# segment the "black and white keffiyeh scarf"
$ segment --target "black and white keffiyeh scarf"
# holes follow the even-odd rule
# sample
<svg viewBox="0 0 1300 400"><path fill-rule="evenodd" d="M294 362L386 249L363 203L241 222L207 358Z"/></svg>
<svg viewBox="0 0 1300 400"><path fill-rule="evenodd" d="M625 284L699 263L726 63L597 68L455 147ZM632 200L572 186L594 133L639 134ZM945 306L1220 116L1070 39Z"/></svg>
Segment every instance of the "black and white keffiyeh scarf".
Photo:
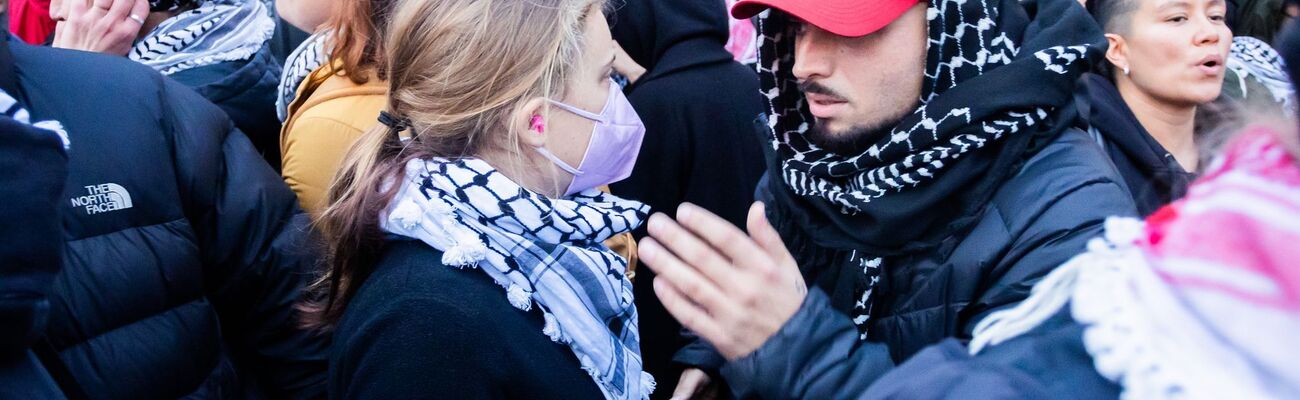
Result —
<svg viewBox="0 0 1300 400"><path fill-rule="evenodd" d="M1282 57L1272 46L1256 38L1247 36L1237 36L1233 40L1226 66L1234 71L1242 78L1240 91L1246 95L1250 95L1246 91L1245 79L1253 79L1261 83L1268 91L1274 101L1283 105L1284 109L1294 113L1295 94Z"/></svg>
<svg viewBox="0 0 1300 400"><path fill-rule="evenodd" d="M137 42L128 54L129 58L149 66L166 75L198 67L230 61L246 60L256 54L274 34L275 22L269 6L261 0L206 0L195 9L186 11L164 21L146 36Z"/></svg>
<svg viewBox="0 0 1300 400"><path fill-rule="evenodd" d="M647 216L648 206L590 189L565 199L551 199L523 188L480 159L436 159L409 161L396 196L381 221L381 227L389 233L417 239L443 252L442 263L458 267L478 267L502 286L511 305L528 312L535 305L541 308L546 323L542 332L555 342L570 346L583 367L609 399L647 399L654 388L654 379L642 369L637 318L631 283L625 276L626 260L603 245L603 240L638 227Z"/></svg>
<svg viewBox="0 0 1300 400"><path fill-rule="evenodd" d="M297 91L305 79L315 70L324 64L328 58L329 50L326 46L327 40L331 35L329 30L323 30L308 37L285 60L278 88L278 94L276 104L277 115L282 122L288 118L288 108L295 98Z"/></svg>
<svg viewBox="0 0 1300 400"><path fill-rule="evenodd" d="M863 271L856 285L853 318L864 338L871 311L871 293L879 279L885 257L934 246L939 241L969 228L1001 182L1013 175L1034 149L1068 127L1066 119L1075 81L1100 57L1106 41L1084 9L1071 0L932 0L927 9L929 39L920 106L858 155L847 157L820 148L806 137L814 121L792 73L794 62L794 27L784 15L771 11L760 16L759 76L770 107L768 123L774 155L772 191L788 191L805 215L796 230L823 246L851 250L849 264Z"/></svg>
<svg viewBox="0 0 1300 400"><path fill-rule="evenodd" d="M151 12L159 12L174 11L196 3L196 0L150 0L149 3Z"/></svg>

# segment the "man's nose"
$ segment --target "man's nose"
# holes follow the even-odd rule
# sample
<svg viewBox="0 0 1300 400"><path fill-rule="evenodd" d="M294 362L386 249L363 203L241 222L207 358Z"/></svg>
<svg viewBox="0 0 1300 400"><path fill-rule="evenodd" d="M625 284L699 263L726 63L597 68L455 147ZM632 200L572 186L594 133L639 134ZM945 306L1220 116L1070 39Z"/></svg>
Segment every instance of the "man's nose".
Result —
<svg viewBox="0 0 1300 400"><path fill-rule="evenodd" d="M796 36L795 53L795 62L792 72L799 81L806 81L829 77L834 69L833 55L836 50L830 33L810 25L805 25L803 31Z"/></svg>

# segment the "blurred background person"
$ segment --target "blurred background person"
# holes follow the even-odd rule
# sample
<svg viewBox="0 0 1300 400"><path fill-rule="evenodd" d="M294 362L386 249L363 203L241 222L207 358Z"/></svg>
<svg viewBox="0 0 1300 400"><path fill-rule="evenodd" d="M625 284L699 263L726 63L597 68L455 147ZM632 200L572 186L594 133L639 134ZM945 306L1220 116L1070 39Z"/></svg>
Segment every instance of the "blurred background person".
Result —
<svg viewBox="0 0 1300 400"><path fill-rule="evenodd" d="M757 32L752 20L731 18L728 13L729 37L725 47L728 52L732 54L737 61L748 66L752 66L757 63ZM739 0L726 0L726 9L728 10Z"/></svg>
<svg viewBox="0 0 1300 400"><path fill-rule="evenodd" d="M269 164L278 170L280 163L278 135L280 124L275 115L275 92L281 69L267 46L277 24L271 7L261 0L53 0L50 14L58 23L52 46L124 56L144 64L190 87L223 110L248 137Z"/></svg>
<svg viewBox="0 0 1300 400"><path fill-rule="evenodd" d="M612 25L613 37L636 63L646 68L646 72L624 90L646 126L646 135L637 164L629 178L610 186L614 194L647 203L653 209L672 215L679 205L688 201L716 213L741 226L763 170L760 115L765 111L755 71L736 62L724 46L728 40L728 14L721 0L626 0L614 12ZM689 394L702 389L709 379L704 370L715 374L723 359L704 342L681 334L679 325L664 309L652 292L653 272L642 269L634 285L641 317L642 345L647 371L661 378L662 387L655 398L668 398L685 365L694 368L680 394ZM638 238L644 236L644 228L637 233Z"/></svg>
<svg viewBox="0 0 1300 400"><path fill-rule="evenodd" d="M1216 99L1222 89L1232 35L1225 23L1226 5L1222 0L1090 0L1086 5L1109 41L1105 64L1099 73L1086 75L1081 80L1082 109L1092 135L1115 163L1143 217L1182 195L1201 167L1201 157L1195 136L1197 108Z"/></svg>
<svg viewBox="0 0 1300 400"><path fill-rule="evenodd" d="M50 40L55 30L56 23L50 16L51 0L6 0L5 8L7 12L7 30L29 44L45 44Z"/></svg>
<svg viewBox="0 0 1300 400"><path fill-rule="evenodd" d="M1273 43L1275 35L1279 33L1286 18L1286 0L1226 0L1225 22L1235 36L1247 36L1259 39L1266 43Z"/></svg>
<svg viewBox="0 0 1300 400"><path fill-rule="evenodd" d="M1227 24L1234 34L1227 63L1222 92L1215 101L1198 107L1196 134L1199 141L1219 142L1244 128L1253 116L1264 113L1279 117L1293 114L1296 106L1294 91L1280 56L1271 44L1276 33L1282 29L1288 18L1285 9L1287 0L1229 0L1228 5ZM1217 148L1214 144L1201 148Z"/></svg>
<svg viewBox="0 0 1300 400"><path fill-rule="evenodd" d="M408 398L645 399L654 388L654 379L643 371L632 285L624 275L627 262L600 242L637 227L648 211L645 205L599 192L596 188L627 177L635 164L644 132L639 116L611 78L617 51L599 0L402 0L395 10L385 46L389 93L380 126L367 132L349 154L331 189L330 204L319 220L331 257L316 287L326 292L323 302L305 304L312 324L334 332L329 395L334 398Z"/></svg>
<svg viewBox="0 0 1300 400"><path fill-rule="evenodd" d="M364 132L377 124L375 116L384 108L388 88L382 57L383 35L395 0L364 0L329 2L298 0L278 0L277 4L284 18L300 28L313 33L286 61L279 87L279 104L283 105L284 124L280 134L280 147L283 153L282 177L297 194L302 207L313 215L319 215L326 206L327 191L347 152Z"/></svg>
<svg viewBox="0 0 1300 400"><path fill-rule="evenodd" d="M1272 46L1258 39L1248 36L1234 37L1227 63L1222 90L1217 99L1197 107L1195 137L1202 152L1201 159L1208 159L1210 154L1205 153L1205 149L1216 149L1235 133L1243 129L1258 115L1267 115L1277 118L1294 114L1296 105L1295 93L1281 56Z"/></svg>

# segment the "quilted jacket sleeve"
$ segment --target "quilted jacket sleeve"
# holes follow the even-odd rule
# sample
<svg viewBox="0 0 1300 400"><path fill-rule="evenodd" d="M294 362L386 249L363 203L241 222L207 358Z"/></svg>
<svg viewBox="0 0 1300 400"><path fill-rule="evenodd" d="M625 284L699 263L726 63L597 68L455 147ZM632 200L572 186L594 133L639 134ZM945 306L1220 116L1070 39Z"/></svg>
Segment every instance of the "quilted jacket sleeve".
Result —
<svg viewBox="0 0 1300 400"><path fill-rule="evenodd" d="M203 260L205 289L220 317L223 333L241 370L252 372L260 386L275 398L323 398L329 337L299 329L294 307L311 275L315 260L308 217L299 209L295 197L275 172L262 159L249 141L218 108L181 84L167 80L163 101L169 108L167 124L172 134L174 158L186 215L195 229Z"/></svg>
<svg viewBox="0 0 1300 400"><path fill-rule="evenodd" d="M721 370L737 398L788 399L842 399L853 398L862 393L875 381L895 366L886 344L871 342L859 342L857 330L848 316L833 310L826 294L820 288L813 288L796 314L772 337L761 347L749 355L726 364Z"/></svg>
<svg viewBox="0 0 1300 400"><path fill-rule="evenodd" d="M5 199L5 206L0 208L0 220L5 221L5 227L0 229L0 358L18 356L44 332L50 309L48 297L54 279L62 265L63 236L59 213L63 186L68 173L67 158L59 138L51 131L37 129L8 117L0 117L0 197Z"/></svg>

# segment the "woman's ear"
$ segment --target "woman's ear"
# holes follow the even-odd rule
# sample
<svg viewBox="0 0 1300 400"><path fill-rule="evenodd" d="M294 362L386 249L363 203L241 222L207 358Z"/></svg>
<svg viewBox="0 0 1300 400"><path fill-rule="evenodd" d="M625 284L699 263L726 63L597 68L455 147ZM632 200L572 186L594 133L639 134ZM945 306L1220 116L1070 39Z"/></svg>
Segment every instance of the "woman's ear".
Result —
<svg viewBox="0 0 1300 400"><path fill-rule="evenodd" d="M1107 60L1113 65L1118 72L1127 74L1126 72L1130 66L1127 57L1128 50L1126 40L1118 34L1108 33L1104 35L1106 36L1109 45L1105 55Z"/></svg>
<svg viewBox="0 0 1300 400"><path fill-rule="evenodd" d="M528 100L523 105L512 123L515 124L516 131L521 133L519 139L521 143L536 148L544 147L546 143L547 133L547 120L545 107L546 103L545 99L539 97Z"/></svg>

